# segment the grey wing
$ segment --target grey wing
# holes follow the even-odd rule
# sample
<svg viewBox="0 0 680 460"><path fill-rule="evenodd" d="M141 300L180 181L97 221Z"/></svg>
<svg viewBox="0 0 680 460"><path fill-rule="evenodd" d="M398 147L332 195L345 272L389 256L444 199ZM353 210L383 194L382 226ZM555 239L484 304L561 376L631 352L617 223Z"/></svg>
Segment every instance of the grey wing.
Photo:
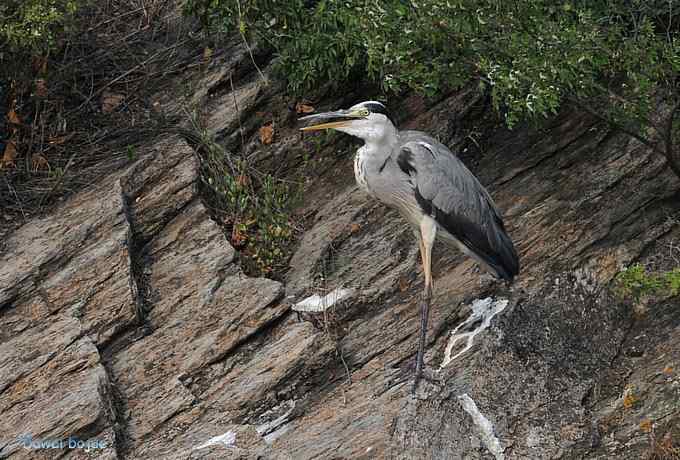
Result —
<svg viewBox="0 0 680 460"><path fill-rule="evenodd" d="M488 193L475 177L456 156L443 145L424 135L422 140L405 142L398 151L396 161L400 169L410 176L416 200L423 212L431 216L444 229L493 270L497 276L510 281L519 273L519 262L513 243L506 231L500 214Z"/></svg>

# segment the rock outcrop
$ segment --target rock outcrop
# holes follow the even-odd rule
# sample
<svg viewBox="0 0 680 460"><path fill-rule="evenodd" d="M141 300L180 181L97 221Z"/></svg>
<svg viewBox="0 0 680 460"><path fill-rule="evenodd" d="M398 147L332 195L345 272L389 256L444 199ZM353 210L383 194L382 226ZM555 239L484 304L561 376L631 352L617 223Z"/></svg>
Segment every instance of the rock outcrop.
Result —
<svg viewBox="0 0 680 460"><path fill-rule="evenodd" d="M435 289L425 362L437 379L424 382L415 398L409 394L419 324L417 306L422 284L414 235L396 213L366 198L353 183L350 151L327 155L314 182L308 185L300 214L310 216L283 283L244 275L237 254L207 211L198 192L196 157L184 139L173 136L149 146L137 162L75 195L48 216L31 221L10 235L0 260L0 458L275 458L434 458L449 459L638 458L671 451L680 441L680 308L676 298L661 299L637 314L610 293L611 280L621 268L637 260L663 268L677 262L680 206L677 181L659 159L636 142L610 132L582 114L565 112L540 130L487 128L485 104L463 91L423 111L413 98L402 105L404 124L433 132L460 153L498 202L521 257L522 273L511 289L482 277L472 260L435 248ZM206 102L208 127L226 143L240 138L239 123L249 139L257 116L276 91L244 72L233 94L223 81L244 53L236 44L223 67L205 78L198 100ZM301 320L289 307L306 296L351 287L354 293L312 322ZM272 146L259 146L253 138L244 149L295 163L296 127L283 125ZM70 438L100 442L94 449L34 448L31 443ZM472 147L463 128L480 123L483 153ZM464 339L449 345L452 331ZM230 108L237 97L240 115Z"/></svg>

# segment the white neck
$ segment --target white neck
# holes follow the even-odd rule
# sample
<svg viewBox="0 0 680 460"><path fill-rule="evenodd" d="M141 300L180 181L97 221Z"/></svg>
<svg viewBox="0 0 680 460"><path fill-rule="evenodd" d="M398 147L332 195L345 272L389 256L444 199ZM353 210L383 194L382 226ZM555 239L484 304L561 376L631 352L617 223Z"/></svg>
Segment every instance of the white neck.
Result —
<svg viewBox="0 0 680 460"><path fill-rule="evenodd" d="M386 156L390 155L398 140L398 133L395 127L391 123L387 123L379 136L371 136L363 139L365 143L364 150L366 154L373 158L382 162Z"/></svg>

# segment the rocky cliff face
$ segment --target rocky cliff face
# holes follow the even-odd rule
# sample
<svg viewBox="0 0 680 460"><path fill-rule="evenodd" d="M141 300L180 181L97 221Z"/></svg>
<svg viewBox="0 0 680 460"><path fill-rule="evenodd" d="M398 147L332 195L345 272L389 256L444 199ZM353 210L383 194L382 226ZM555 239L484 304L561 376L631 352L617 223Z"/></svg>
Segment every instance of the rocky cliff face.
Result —
<svg viewBox="0 0 680 460"><path fill-rule="evenodd" d="M424 382L415 398L409 392L419 324L417 307L422 281L413 234L396 213L368 199L354 186L350 150L346 145L322 154L317 178L307 185L300 214L310 216L283 283L244 275L236 253L206 210L197 187L197 165L190 145L179 135L148 145L138 161L74 196L48 216L27 223L9 236L0 259L0 458L262 458L271 459L340 458L542 459L677 458L680 439L680 306L674 297L634 310L608 293L613 276L624 266L637 260L662 268L677 265L680 209L677 183L658 158L628 138L616 135L578 113L564 113L542 129L490 129L484 103L465 91L428 107L414 97L401 103L403 125L429 131L457 150L498 202L521 258L522 274L510 289L482 277L472 261L441 247L435 249L435 289L425 362L437 379ZM208 126L224 143L238 144L240 123L250 137L262 109L281 120L291 119L276 97L277 87L264 85L254 73L234 70L248 65L243 50L237 44L197 82L194 100L204 107ZM245 148L266 165L275 162L299 168L296 124L281 122L274 144L262 147L254 136ZM290 306L308 296L337 288L352 288L354 294L322 315L297 315ZM36 442L69 438L100 442L94 449L34 449ZM480 133L481 151L468 138L473 127ZM164 110L176 111L180 104L167 94ZM228 75L239 75L232 93Z"/></svg>

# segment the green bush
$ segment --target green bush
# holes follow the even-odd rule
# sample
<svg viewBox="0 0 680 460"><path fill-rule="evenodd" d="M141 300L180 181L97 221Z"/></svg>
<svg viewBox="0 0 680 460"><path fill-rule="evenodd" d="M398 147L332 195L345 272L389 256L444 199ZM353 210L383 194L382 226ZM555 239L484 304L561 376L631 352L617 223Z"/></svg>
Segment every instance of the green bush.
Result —
<svg viewBox="0 0 680 460"><path fill-rule="evenodd" d="M510 127L522 120L553 115L565 101L576 105L636 138L667 158L669 166L680 176L680 160L676 144L680 125L674 119L680 111L680 8L677 1L657 0L516 0L387 0L377 1L355 0L282 1L277 0L187 0L186 11L200 16L207 26L224 31L239 31L243 39L271 46L278 55L277 70L295 93L305 92L328 82L340 83L353 79L364 79L379 83L388 93L410 89L432 97L475 80L491 93L493 103ZM666 119L658 120L650 112L664 107Z"/></svg>
<svg viewBox="0 0 680 460"><path fill-rule="evenodd" d="M4 0L0 4L0 15L3 19L0 25L0 48L8 49L12 52L24 51L33 52L43 52L54 44L57 35L64 27L69 17L73 15L77 8L77 2L73 0Z"/></svg>
<svg viewBox="0 0 680 460"><path fill-rule="evenodd" d="M366 67L366 58L363 48L361 30L361 19L362 8L349 2L321 1L312 6L305 6L311 2L300 0L283 1L279 0L255 0L251 1L229 0L188 0L185 4L185 11L198 16L208 28L220 31L238 31L245 40L259 42L273 47L278 53L277 73L287 81L290 89L295 92L307 91L327 81L343 83L358 70Z"/></svg>
<svg viewBox="0 0 680 460"><path fill-rule="evenodd" d="M615 88L631 101L620 108L646 114L649 108L649 95L654 85L676 76L680 68L679 11L670 10L667 1L620 0L563 2L527 0L508 2L504 0L427 0L423 1L389 0L370 2L354 0L287 1L267 0L188 0L185 11L199 15L207 25L222 30L238 30L250 39L267 42L277 50L281 58L279 65L293 89L309 88L329 80L343 81L354 71L368 75L388 89L399 90L408 87L430 94L464 83L476 76L493 88L495 100L507 106L509 123L514 123L520 115L553 113L565 91L582 98L597 95L613 80L621 83Z"/></svg>

